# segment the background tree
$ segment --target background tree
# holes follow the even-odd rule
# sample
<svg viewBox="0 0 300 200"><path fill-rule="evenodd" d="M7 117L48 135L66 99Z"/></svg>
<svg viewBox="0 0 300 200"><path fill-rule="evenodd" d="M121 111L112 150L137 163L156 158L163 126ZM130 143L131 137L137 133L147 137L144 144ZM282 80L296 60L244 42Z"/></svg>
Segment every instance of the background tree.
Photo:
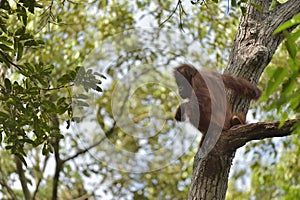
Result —
<svg viewBox="0 0 300 200"><path fill-rule="evenodd" d="M185 130L185 125L173 123L173 114L179 102L172 78L172 68L182 62L191 62L200 67L221 69L226 66L231 45L229 38L233 38L241 8L246 15L243 2L237 2L238 7L232 7L231 12L227 13L227 2L218 4L208 2L206 6L193 6L188 2L156 1L149 1L5 1L0 1L0 29L1 91L0 128L2 140L0 162L0 186L1 198L50 199L98 198L139 199L184 199L188 193L192 171L192 158L197 148L197 143L186 133L195 132L198 142L200 134L188 127L189 132ZM299 87L296 40L298 32L293 32L287 41L287 50L292 56L288 63L290 67L282 69L283 59L275 60L261 81L262 86L269 88L263 98L264 102L256 114L261 118L268 118L266 111L281 113L281 109L286 109L290 115L278 116L277 121L297 116L297 92ZM262 164L257 162L252 166L253 188L257 187L251 194L231 187L228 197L238 194L258 196L264 193L255 184L261 176ZM136 155L142 152L148 154L136 164L114 149L120 149ZM117 117L127 116L124 121L144 128L144 132L131 130L115 122ZM283 181L276 186L277 191L292 191L296 184L287 188L288 182ZM164 23L162 29L157 28L174 10L177 5L181 5L181 21L175 17L180 15L178 10ZM272 140L248 149L266 148L273 145ZM298 152L292 141L284 141L292 152ZM124 107L123 104L130 108L128 113L117 112L113 109ZM282 80L286 83L282 90L276 89ZM285 46L278 54L286 59ZM151 120L160 125L164 122L161 127L149 126ZM130 84L119 84L127 78ZM177 150L182 146L186 147L178 154ZM284 72L280 79L276 78L280 72ZM119 104L112 106L113 98ZM271 186L266 180L265 188ZM178 31L171 31L174 27L178 27ZM253 4L255 8L259 9L258 4ZM274 99L266 98L273 94ZM120 93L116 99L116 90ZM279 193L282 197L288 193ZM145 26L153 28L145 30ZM278 172L278 180L282 177ZM189 144L184 146L180 142Z"/></svg>

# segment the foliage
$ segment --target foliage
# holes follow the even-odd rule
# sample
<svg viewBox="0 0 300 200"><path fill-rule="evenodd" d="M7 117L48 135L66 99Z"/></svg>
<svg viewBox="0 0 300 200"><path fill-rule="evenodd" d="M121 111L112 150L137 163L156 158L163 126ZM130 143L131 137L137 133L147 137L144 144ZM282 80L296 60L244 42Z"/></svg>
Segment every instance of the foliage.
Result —
<svg viewBox="0 0 300 200"><path fill-rule="evenodd" d="M176 7L176 2L155 0L151 1L43 1L25 0L13 1L5 0L0 2L0 61L1 65L0 96L0 131L1 137L0 166L0 197L19 199L26 197L24 187L31 186L29 196L33 199L50 199L53 194L54 184L58 182L58 195L60 199L109 197L113 198L150 199L160 198L173 199L185 199L190 181L192 166L192 160L197 144L186 135L178 134L183 126L174 123L172 118L175 108L178 103L171 72L173 66L180 62L191 62L202 68L213 68L222 69L226 65L232 40L237 26L239 9L244 13L243 1L231 1L232 9L229 13L227 5L222 2L218 4L208 3L203 7L181 4L188 15L182 15L182 25L176 17L172 17L158 28ZM297 115L299 109L296 105L299 68L296 40L300 31L296 31L287 35L287 51L291 56L288 62L290 68L280 67L287 63L276 64L281 60L273 61L278 68L271 68L267 73L270 83L265 80L262 84L269 85L265 96L273 95L277 99L264 99L265 103L270 111L288 109ZM116 123L117 119L125 116L123 122L134 124L135 130ZM284 82L281 93L271 84L279 86L280 82L273 77L280 72L285 72L277 78ZM15 155L28 165L21 172L17 170L17 159ZM296 189L283 184L284 191L297 193ZM188 147L177 153L183 145L173 141L182 142L189 141ZM253 168L253 184L261 174ZM133 155L147 155L135 161L134 157L126 157L127 153ZM59 179L53 175L53 169L60 171ZM182 26L183 31L170 31L176 27ZM241 191L234 194L233 190L232 196L243 195ZM281 31L287 29L291 24L286 24ZM148 31L144 26L153 27ZM116 99L113 107L111 99ZM153 84L140 84L145 82Z"/></svg>
<svg viewBox="0 0 300 200"><path fill-rule="evenodd" d="M280 52L279 56L283 58L284 57L288 57L287 61L281 61L280 58L275 58L273 62L270 67L266 69L266 73L268 77L268 81L266 83L266 90L262 98L262 102L267 102L268 106L267 105L266 110L271 111L276 111L276 115L280 117L278 118L282 121L293 118L299 118L300 109L300 105L299 101L300 97L300 89L299 85L300 81L299 77L300 71L300 67L299 56L300 46L298 41L300 40L300 29L296 28L292 33L287 32L287 29L300 23L300 15L298 14L291 19L280 26L275 30L274 34L279 34L277 33L283 32L286 38L283 49L284 47L285 52ZM300 130L296 128L300 125L298 124L295 125L295 131ZM274 97L270 103L270 96Z"/></svg>
<svg viewBox="0 0 300 200"><path fill-rule="evenodd" d="M45 44L40 35L34 35L34 30L31 30L28 24L30 21L29 17L36 12L36 8L43 8L43 5L38 4L34 4L28 1L21 1L11 5L8 1L2 1L1 18L1 28L0 61L3 65L3 69L11 69L12 73L10 78L5 78L1 86L1 96L0 94L1 105L0 118L1 122L0 132L6 144L5 148L10 150L14 154L18 156L26 164L25 159L26 153L24 149L24 144L30 144L35 148L43 143L43 155L48 154L51 150L49 138L63 138L60 132L57 125L54 124L53 115L62 115L66 112L72 121L71 96L58 98L57 94L57 90L70 90L71 86L81 84L86 90L91 89L102 91L97 84L101 83L98 77L90 71L85 72L84 68L73 66L74 70L70 70L57 79L53 79L55 63L45 63L38 59L30 61L23 57L24 52L33 52ZM18 64L14 64L15 60Z"/></svg>

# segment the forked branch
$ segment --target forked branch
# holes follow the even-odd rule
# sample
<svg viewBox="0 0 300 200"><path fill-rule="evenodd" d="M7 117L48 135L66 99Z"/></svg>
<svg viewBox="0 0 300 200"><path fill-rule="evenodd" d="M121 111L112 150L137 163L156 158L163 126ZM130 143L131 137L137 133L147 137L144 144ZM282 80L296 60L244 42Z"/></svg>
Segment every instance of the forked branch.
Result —
<svg viewBox="0 0 300 200"><path fill-rule="evenodd" d="M300 122L300 119L292 119L294 120L289 120L285 122L283 126L279 127L280 122L261 122L244 125L232 128L228 130L223 132L217 145L217 149L222 151L224 153L238 148L244 146L248 142L254 140L259 140L267 138L278 137L282 137L290 135L293 131L292 128L295 123Z"/></svg>

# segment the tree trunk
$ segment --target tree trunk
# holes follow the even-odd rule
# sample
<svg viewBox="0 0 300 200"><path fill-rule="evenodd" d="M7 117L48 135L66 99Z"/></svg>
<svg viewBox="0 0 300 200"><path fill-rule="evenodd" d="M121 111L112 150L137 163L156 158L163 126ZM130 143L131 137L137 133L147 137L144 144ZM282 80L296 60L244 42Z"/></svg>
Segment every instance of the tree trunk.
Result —
<svg viewBox="0 0 300 200"><path fill-rule="evenodd" d="M221 156L217 154L211 153L209 154L199 162L196 164L194 164L193 176L191 186L189 193L189 199L204 199L208 200L215 199L217 200L224 199L226 194L228 177L231 165L235 152L229 152Z"/></svg>
<svg viewBox="0 0 300 200"><path fill-rule="evenodd" d="M296 14L300 12L300 0L290 0L284 4L279 5L274 9L270 11L271 0L250 0L247 7L247 14L241 17L240 23L233 44L230 55L228 64L225 72L239 77L243 77L253 83L257 83L263 71L270 61L276 50L284 38L282 34L273 35L274 30L280 25L291 18ZM213 199L220 200L225 199L227 188L229 171L237 148L241 146L226 147L229 143L228 135L230 136L231 130L222 133L217 143L205 158L200 158L201 153L199 148L195 157L192 181L188 197L189 200L198 200L202 199L209 200ZM246 114L250 104L250 100L237 96L232 93L228 92L229 97L233 112L242 112ZM268 126L262 126L260 131L267 130ZM236 141L236 143L245 144L241 142ZM259 5L260 9L256 6L251 5ZM241 138L234 138L235 141ZM289 128L287 132L291 132Z"/></svg>
<svg viewBox="0 0 300 200"><path fill-rule="evenodd" d="M21 160L16 156L15 155L15 160L17 173L19 176L19 177L21 184L24 197L25 200L29 200L31 199L31 195L27 184L28 184L28 181L25 175L25 172L23 168L23 164Z"/></svg>

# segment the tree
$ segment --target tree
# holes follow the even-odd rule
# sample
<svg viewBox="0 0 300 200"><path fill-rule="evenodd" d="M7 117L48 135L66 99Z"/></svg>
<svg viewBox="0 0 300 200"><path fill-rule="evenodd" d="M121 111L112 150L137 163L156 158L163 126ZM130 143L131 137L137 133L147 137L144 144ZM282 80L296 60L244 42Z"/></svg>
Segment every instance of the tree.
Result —
<svg viewBox="0 0 300 200"><path fill-rule="evenodd" d="M192 6L189 1L114 1L13 1L1 0L0 5L0 60L1 64L0 97L0 131L1 137L0 166L0 198L23 199L65 199L104 198L119 199L184 199L187 195L191 179L192 161L197 145L185 130L185 124L176 124L173 119L174 110L179 103L171 71L176 65L187 60L194 63L196 67L221 69L226 65L229 53L230 40L237 23L238 10L234 6L228 16L224 16L227 5L208 2L207 6ZM285 80L285 94L288 98L297 88L297 84L288 85L286 81L295 82L292 78L288 78L286 69L275 68L267 73L271 76L284 72L280 79L272 80L266 95L277 95L276 86ZM294 38L298 35L283 31L287 36L288 52L295 58ZM297 112L294 107L297 97L280 99L281 106ZM173 16L180 15L181 21L174 17L168 18L177 5L181 13L174 12ZM245 15L244 1L237 2ZM153 29L144 29L140 27L144 22ZM251 4L258 9L263 9L257 4ZM271 105L277 105L276 101L269 101ZM200 134L194 130L197 140ZM162 28L157 28L167 19ZM178 27L178 31L173 31L174 27ZM183 15L187 10L190 15ZM291 67L294 61L290 60Z"/></svg>
<svg viewBox="0 0 300 200"><path fill-rule="evenodd" d="M248 1L246 13L241 19L239 27L234 40L228 62L225 72L246 78L254 83L257 83L263 71L270 61L279 44L284 40L284 33L274 34L274 31L281 25L295 16L300 12L300 6L299 1L290 0L283 4L277 5L274 9L270 9L271 1L255 1ZM207 156L201 159L199 158L200 148L196 154L194 167L193 178L189 194L189 199L225 199L228 177L233 158L237 149L252 140L274 137L281 137L290 135L292 131L291 127L300 121L296 119L285 122L281 127L278 123L261 123L245 125L239 128L223 132L215 146ZM249 101L231 94L230 98L233 110L237 112L241 112L246 113L249 107ZM289 26L287 30L291 31L296 27L296 23L295 26Z"/></svg>

